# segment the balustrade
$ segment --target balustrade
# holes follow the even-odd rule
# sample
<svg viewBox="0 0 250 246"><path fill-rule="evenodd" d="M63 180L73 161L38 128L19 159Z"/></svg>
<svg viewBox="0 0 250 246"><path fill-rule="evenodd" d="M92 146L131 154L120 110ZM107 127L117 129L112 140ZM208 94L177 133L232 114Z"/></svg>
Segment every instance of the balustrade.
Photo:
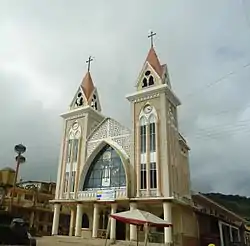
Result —
<svg viewBox="0 0 250 246"><path fill-rule="evenodd" d="M101 189L100 191L94 190L88 190L86 191L79 191L77 195L77 200L98 200L98 195L100 195L102 191ZM114 199L118 199L127 198L127 194L126 189L117 189L119 190L115 190ZM106 192L106 190L103 190L103 192Z"/></svg>

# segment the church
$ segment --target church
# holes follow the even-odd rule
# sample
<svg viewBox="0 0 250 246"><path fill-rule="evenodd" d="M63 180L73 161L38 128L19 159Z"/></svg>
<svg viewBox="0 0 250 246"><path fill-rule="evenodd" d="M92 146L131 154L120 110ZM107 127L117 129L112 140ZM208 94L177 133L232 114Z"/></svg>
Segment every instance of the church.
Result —
<svg viewBox="0 0 250 246"><path fill-rule="evenodd" d="M172 226L162 229L152 229L163 237L157 236L162 243L169 244L173 243L178 237L182 237L181 241L196 241L198 233L197 222L192 207L192 201L190 187L189 158L189 148L186 141L179 131L177 107L182 104L172 89L167 64L161 63L152 43L138 76L134 91L126 97L128 101L128 109L131 108L131 127L127 128L113 118L103 115L97 88L92 78L89 67L92 59L88 59L88 70L75 94L68 110L61 115L63 122L63 134L59 161L55 199L51 201L54 205L54 213L52 229L52 235L58 235L58 229L61 206L67 206L71 212L69 230L69 235L78 237L89 238L101 237L102 232L106 230L109 215L118 212L137 209L148 211L166 220ZM143 237L142 229L137 235L136 226L124 224L111 219L110 240L135 240L139 237ZM111 99L110 95L105 95Z"/></svg>

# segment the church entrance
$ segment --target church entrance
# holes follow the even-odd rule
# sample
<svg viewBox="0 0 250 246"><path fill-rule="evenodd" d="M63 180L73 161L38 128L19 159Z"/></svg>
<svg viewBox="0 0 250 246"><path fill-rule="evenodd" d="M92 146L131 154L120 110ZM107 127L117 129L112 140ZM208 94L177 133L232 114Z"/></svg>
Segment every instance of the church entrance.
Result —
<svg viewBox="0 0 250 246"><path fill-rule="evenodd" d="M110 212L108 210L104 209L100 212L99 223L98 233L97 237L100 238L105 238L106 236L106 232L108 224L109 216Z"/></svg>
<svg viewBox="0 0 250 246"><path fill-rule="evenodd" d="M106 230L107 228L109 216L109 211L101 211L99 219L99 229Z"/></svg>
<svg viewBox="0 0 250 246"><path fill-rule="evenodd" d="M116 221L116 240L126 240L126 224L117 220ZM117 213L120 212L122 212L126 210L121 210L121 209L117 211Z"/></svg>

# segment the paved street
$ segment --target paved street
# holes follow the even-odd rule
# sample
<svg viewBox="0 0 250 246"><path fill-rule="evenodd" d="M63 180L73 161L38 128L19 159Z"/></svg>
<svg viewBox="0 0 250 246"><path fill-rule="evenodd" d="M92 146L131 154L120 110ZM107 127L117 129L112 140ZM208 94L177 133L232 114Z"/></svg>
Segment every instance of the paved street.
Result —
<svg viewBox="0 0 250 246"><path fill-rule="evenodd" d="M56 237L46 237L38 238L38 246L51 246L58 245L63 246L76 245L87 246L104 246L105 242L105 240L101 239L88 239L72 237L67 237L60 236ZM129 242L117 242L116 246L117 245L129 245ZM110 245L110 243L106 244L109 245Z"/></svg>
<svg viewBox="0 0 250 246"><path fill-rule="evenodd" d="M90 246L104 246L105 242L105 240L101 239L88 239L72 237L59 236L57 237L46 237L38 238L38 246L52 246L56 245L65 246L73 245ZM132 246L136 245L136 242L131 243L127 241L128 242L122 241L120 241L115 244L115 245L122 246ZM154 246L152 245L159 246L162 244L155 244L149 243L146 245L150 246ZM142 242L139 244L141 246L145 244ZM111 245L109 241L107 245Z"/></svg>

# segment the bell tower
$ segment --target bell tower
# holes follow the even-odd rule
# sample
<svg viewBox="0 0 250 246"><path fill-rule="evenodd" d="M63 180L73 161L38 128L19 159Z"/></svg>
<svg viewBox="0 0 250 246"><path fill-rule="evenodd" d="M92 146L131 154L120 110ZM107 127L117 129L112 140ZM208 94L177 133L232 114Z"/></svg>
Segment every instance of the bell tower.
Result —
<svg viewBox="0 0 250 246"><path fill-rule="evenodd" d="M132 146L134 146L131 157L131 161L134 166L136 187L134 192L137 197L171 197L181 193L183 189L181 182L182 167L179 161L180 153L180 149L177 112L177 107L181 104L179 99L174 93L171 87L167 65L161 64L153 46L153 36L156 34L152 32L148 37L151 39L151 46L136 84L136 92L127 96L132 108L132 118L133 140Z"/></svg>
<svg viewBox="0 0 250 246"><path fill-rule="evenodd" d="M101 106L97 90L93 82L90 71L90 63L93 59L90 56L87 62L89 68L75 94L67 112L60 114L64 122L64 126L60 157L59 161L58 170L56 192L56 199L75 199L78 190L80 174L85 162L86 144L86 140L92 130L105 118L101 113Z"/></svg>

